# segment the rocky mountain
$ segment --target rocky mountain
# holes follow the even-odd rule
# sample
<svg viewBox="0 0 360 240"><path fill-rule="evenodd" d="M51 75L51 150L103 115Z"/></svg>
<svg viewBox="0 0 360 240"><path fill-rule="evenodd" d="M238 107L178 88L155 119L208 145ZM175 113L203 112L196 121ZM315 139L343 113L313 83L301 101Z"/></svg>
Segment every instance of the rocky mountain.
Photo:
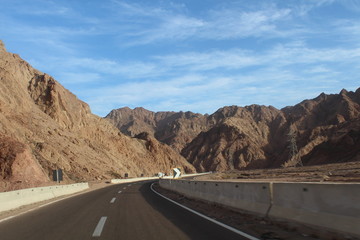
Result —
<svg viewBox="0 0 360 240"><path fill-rule="evenodd" d="M107 120L92 114L88 105L80 100L50 76L33 68L18 55L7 52L2 42L0 41L0 171L0 191L50 183L52 169L63 168L65 182L71 182L120 177L127 173L131 176L152 175L160 171L169 172L172 167L181 167L188 172L194 172L195 168L173 149L151 137L143 137L133 138L123 134Z"/></svg>
<svg viewBox="0 0 360 240"><path fill-rule="evenodd" d="M360 161L360 87L354 92L343 90L338 94L327 95L323 93L316 98L311 100L306 100L292 107L288 107L281 110L286 114L288 122L292 123L296 126L298 133L297 140L299 147L299 154L302 158L305 165L311 165L329 163L356 161Z"/></svg>
<svg viewBox="0 0 360 240"><path fill-rule="evenodd" d="M204 171L206 170L219 171L231 169L256 168L264 168L271 167L274 158L278 157L277 149L286 149L286 139L284 142L279 135L286 135L286 121L283 113L275 108L255 105L251 105L243 108L235 106L221 108L216 112L209 116L208 120L215 123L214 127L207 131L201 133L184 148L181 153L200 170Z"/></svg>
<svg viewBox="0 0 360 240"><path fill-rule="evenodd" d="M170 146L179 152L194 138L202 131L208 130L208 124L206 116L190 112L152 112L140 107L133 109L126 107L118 109L113 110L105 117L111 121L120 131L130 136L134 136L142 132L146 132L150 134L158 140Z"/></svg>
<svg viewBox="0 0 360 240"><path fill-rule="evenodd" d="M159 140L173 147L200 171L221 171L235 169L249 169L293 166L300 163L307 165L355 161L360 161L360 88L355 92L348 92L344 89L338 94L327 95L323 93L314 99L304 101L294 106L284 108L280 110L270 106L253 105L244 107L232 106L222 108L208 116L190 113L161 113L165 117L161 119L163 125L157 124L157 121L150 121L152 124L149 133ZM134 126L142 131L146 131L141 111L146 111L151 117L160 114L144 110L124 108L114 110L107 116L119 129L125 133ZM290 133L291 131L299 153L290 159Z"/></svg>

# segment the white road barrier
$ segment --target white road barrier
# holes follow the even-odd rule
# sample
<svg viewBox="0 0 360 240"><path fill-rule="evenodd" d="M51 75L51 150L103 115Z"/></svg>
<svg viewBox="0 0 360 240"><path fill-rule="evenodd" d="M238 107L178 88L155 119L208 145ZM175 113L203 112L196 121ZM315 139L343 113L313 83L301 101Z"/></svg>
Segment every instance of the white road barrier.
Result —
<svg viewBox="0 0 360 240"><path fill-rule="evenodd" d="M191 198L195 198L242 210L251 212L278 219L288 220L299 223L351 235L360 238L360 184L356 183L304 183L240 182L200 181L176 180L165 180L160 180L161 187L175 191Z"/></svg>
<svg viewBox="0 0 360 240"><path fill-rule="evenodd" d="M349 233L360 237L360 184L354 183L349 184L343 183L273 183L273 203L269 215L272 217L286 219L315 226L319 226L327 229L345 233Z"/></svg>
<svg viewBox="0 0 360 240"><path fill-rule="evenodd" d="M138 177L140 178L135 178L117 179L111 179L111 183L115 184L122 183L138 182L139 181L156 180L160 178L158 177ZM184 174L180 176L184 177L188 177L204 175L212 173L213 172L207 172L203 173L199 173L189 174ZM171 175L169 176L165 176L159 177L162 179L171 179L175 178Z"/></svg>
<svg viewBox="0 0 360 240"><path fill-rule="evenodd" d="M198 212L179 203L173 200L168 198L154 190L153 185L152 183L151 187L150 187L153 192L165 199L187 210L188 211L193 213L203 218L216 224L233 232L246 238L250 240L261 240L257 238L239 230L218 221L205 215Z"/></svg>
<svg viewBox="0 0 360 240"><path fill-rule="evenodd" d="M71 194L82 191L89 188L89 183L76 183L78 184L60 185L45 187L31 188L14 191L4 192L0 192L0 212L11 210L22 206L42 201L47 200L61 196ZM144 177L140 178L116 179L111 179L111 183L126 183L142 181L149 180L153 180L160 179L157 177ZM191 174L183 175L184 177L189 176L193 176L202 175L203 173L199 174ZM163 178L173 178L173 176L166 176Z"/></svg>
<svg viewBox="0 0 360 240"><path fill-rule="evenodd" d="M269 209L271 200L270 197L270 183L246 183L224 182L202 181L174 180L161 180L160 185L165 188L176 191L187 196L200 199L239 209L244 209L248 211L265 215Z"/></svg>
<svg viewBox="0 0 360 240"><path fill-rule="evenodd" d="M17 208L26 205L42 201L51 199L57 197L74 193L82 191L90 187L89 186L88 183L76 183L78 184L63 185L44 187L32 188L0 193L0 212L1 212Z"/></svg>

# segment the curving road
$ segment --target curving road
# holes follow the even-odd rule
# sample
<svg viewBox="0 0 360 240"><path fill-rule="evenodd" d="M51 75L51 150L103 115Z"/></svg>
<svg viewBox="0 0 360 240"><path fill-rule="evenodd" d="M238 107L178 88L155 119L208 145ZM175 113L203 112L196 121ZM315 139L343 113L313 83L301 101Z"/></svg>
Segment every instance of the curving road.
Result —
<svg viewBox="0 0 360 240"><path fill-rule="evenodd" d="M80 240L88 239L125 240L169 239L174 240L179 239L183 240L188 239L217 239L221 240L236 239L248 239L241 236L194 214L170 202L154 193L150 188L151 182L119 184L85 193L51 204L0 223L0 240L69 240L73 239Z"/></svg>

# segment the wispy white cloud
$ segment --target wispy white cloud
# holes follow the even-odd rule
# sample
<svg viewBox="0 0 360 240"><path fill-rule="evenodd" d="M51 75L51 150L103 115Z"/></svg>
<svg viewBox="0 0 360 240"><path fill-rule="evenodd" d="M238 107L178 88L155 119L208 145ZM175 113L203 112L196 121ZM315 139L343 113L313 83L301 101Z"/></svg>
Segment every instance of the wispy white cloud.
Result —
<svg viewBox="0 0 360 240"><path fill-rule="evenodd" d="M161 68L161 65L151 62L143 62L139 61L133 62L119 62L115 60L111 59L99 58L84 58L72 57L65 60L64 62L62 58L55 58L52 60L52 64L51 68L55 70L56 68L65 69L71 70L73 72L75 71L89 73L95 73L104 75L105 77L112 76L112 77L117 76L121 78L132 79L150 78L158 76L164 73L164 69Z"/></svg>
<svg viewBox="0 0 360 240"><path fill-rule="evenodd" d="M130 24L135 28L143 29L143 30L132 32L130 36L135 37L128 45L146 44L166 40L180 40L189 38L194 39L211 39L216 40L242 38L253 36L280 37L294 32L294 29L279 29L277 22L288 20L291 16L291 10L287 9L267 8L262 10L246 11L240 8L234 9L222 8L215 10L208 11L208 13L201 17L194 17L187 15L182 12L178 12L173 9L167 9L156 7L146 6L135 4L131 4L120 1L114 1L122 13L133 20ZM154 23L149 25L149 22Z"/></svg>
<svg viewBox="0 0 360 240"><path fill-rule="evenodd" d="M311 66L309 69L305 70L306 72L310 74L314 74L315 72L315 74L320 73L320 74L331 73L334 71L328 67L325 66L320 64L320 65Z"/></svg>
<svg viewBox="0 0 360 240"><path fill-rule="evenodd" d="M129 45L147 44L159 41L168 40L181 40L189 38L195 36L198 32L200 28L204 25L203 21L197 19L179 15L175 16L170 16L165 19L162 19L161 23L158 26L140 31L132 35L132 37L136 37L138 39L128 44Z"/></svg>
<svg viewBox="0 0 360 240"><path fill-rule="evenodd" d="M329 34L333 38L334 38L339 42L346 44L349 46L356 45L356 46L360 46L360 19L342 19L336 21L331 24L331 28L333 29L333 32Z"/></svg>
<svg viewBox="0 0 360 240"><path fill-rule="evenodd" d="M287 4L293 9L293 13L299 16L304 16L308 15L311 11L315 10L321 7L333 4L336 0L299 0L299 1L292 2L294 1L289 1ZM343 0L339 0L341 1Z"/></svg>
<svg viewBox="0 0 360 240"><path fill-rule="evenodd" d="M344 63L348 62L355 63L360 59L360 48L353 48L349 49L343 48L327 48L317 49L308 47L302 43L294 42L295 43L283 44L279 44L274 47L273 48L263 52L240 49L232 49L220 51L219 50L202 53L193 52L156 57L161 63L169 68L185 68L191 71L201 71L212 70L220 68L225 69L242 69L248 67L252 67L264 65L275 66L286 66L294 64L310 64L326 62L333 62Z"/></svg>
<svg viewBox="0 0 360 240"><path fill-rule="evenodd" d="M357 0L340 0L342 1L338 1L344 6L345 6L348 10L356 12L360 12L360 2Z"/></svg>
<svg viewBox="0 0 360 240"><path fill-rule="evenodd" d="M353 86L345 83L343 66L348 65L356 66L356 62L360 62L360 51L354 51L350 49L313 49L299 43L284 45L278 45L272 49L262 53L235 49L221 52L217 51L196 54L195 52L185 53L178 55L170 55L156 58L154 70L163 67L166 71L159 80L153 80L121 83L91 91L84 89L83 95L91 96L89 100L93 106L108 106L107 110L103 110L104 115L112 109L117 107L126 105L132 107L141 106L148 107L152 110L188 110L211 113L221 106L234 104L245 105L255 103L267 105L271 103L277 107L282 107L296 103L305 98L311 98L323 91L331 92L331 91ZM244 65L242 59L247 59L248 56L251 60ZM240 55L240 60L237 64L236 52ZM213 73L208 73L214 69L219 70ZM171 78L164 78L164 76L175 76Z"/></svg>
<svg viewBox="0 0 360 240"><path fill-rule="evenodd" d="M333 91L358 85L360 65L360 22L354 9L352 17L334 16L339 12L332 12L329 18L318 17L319 12L343 6L357 8L356 2L331 0L257 1L236 2L221 1L212 6L203 5L201 12L190 9L190 3L176 4L166 1L142 1L112 0L96 2L90 1L86 6L70 1L54 1L36 0L32 1L16 0L8 2L0 14L0 34L9 40L15 39L37 68L54 76L82 99L88 102L96 113L104 115L112 109L126 105L147 107L153 110L189 110L210 113L225 105L272 104L278 107L292 104L302 99L314 97L320 91Z"/></svg>
<svg viewBox="0 0 360 240"><path fill-rule="evenodd" d="M49 0L32 0L30 5L26 4L27 1L15 0L7 2L5 1L2 2L2 7L3 7L9 11L9 10L23 15L28 15L55 16L65 16L72 12L73 11L69 8L63 5L61 5L53 1Z"/></svg>
<svg viewBox="0 0 360 240"><path fill-rule="evenodd" d="M203 97L220 90L229 88L232 81L232 79L226 78L209 78L193 75L186 76L164 81L131 82L130 82L110 87L101 88L96 91L83 90L92 96L90 101L92 106L98 109L102 106L111 105L111 107L127 105L131 107L151 105L150 109L161 110L161 109L188 110L186 109L179 109L180 106L193 105L199 101L203 101ZM105 114L109 110L104 107L102 113ZM101 92L106 93L107 94L98 94ZM189 100L192 102L190 105Z"/></svg>
<svg viewBox="0 0 360 240"><path fill-rule="evenodd" d="M81 37L87 37L94 34L91 30L81 27L52 26L42 25L35 25L31 23L24 22L13 17L0 16L0 27L2 28L3 40L7 40L11 43L15 41L22 42L23 48L29 51L34 51L34 54L38 55L42 58L47 58L53 56L69 56L74 54L77 52L75 44L68 40Z"/></svg>
<svg viewBox="0 0 360 240"><path fill-rule="evenodd" d="M216 50L203 53L201 52L191 52L171 55L161 56L154 57L161 62L161 64L170 68L174 68L178 67L187 69L189 71L200 71L211 70L219 68L234 69L239 69L244 68L250 66L255 66L259 64L259 59L253 55L253 52L241 49L229 49L231 50L222 51Z"/></svg>
<svg viewBox="0 0 360 240"><path fill-rule="evenodd" d="M59 81L61 81L62 84L67 85L79 85L93 83L99 82L103 79L102 78L101 74L97 73L83 72L62 72L57 76Z"/></svg>
<svg viewBox="0 0 360 240"><path fill-rule="evenodd" d="M271 67L274 69L280 69L294 65L303 65L302 69L308 73L324 73L334 66L327 65L335 63L339 65L350 64L354 66L360 61L360 48L356 49L332 48L334 49L318 49L310 48L302 43L291 43L278 45L271 49L262 52L258 52L241 49L217 50L206 52L190 52L171 55L157 56L147 61L125 62L120 62L110 59L82 58L70 58L65 61L61 59L53 60L53 68L67 69L71 72L79 71L87 73L91 73L102 74L106 77L126 79L142 79L171 78L178 76L192 74L199 75L210 74L207 72L218 70L222 71L225 76L241 70L245 73L248 71L254 71L253 68L259 69ZM334 69L331 74L334 74Z"/></svg>
<svg viewBox="0 0 360 240"><path fill-rule="evenodd" d="M242 11L238 9L227 9L223 10L221 9L216 11L211 12L207 23L200 31L200 36L204 38L215 39L224 39L243 38L251 36L255 37L267 35L267 37L272 37L281 31L276 24L277 21L282 21L289 19L291 11L288 9L270 9L254 11Z"/></svg>

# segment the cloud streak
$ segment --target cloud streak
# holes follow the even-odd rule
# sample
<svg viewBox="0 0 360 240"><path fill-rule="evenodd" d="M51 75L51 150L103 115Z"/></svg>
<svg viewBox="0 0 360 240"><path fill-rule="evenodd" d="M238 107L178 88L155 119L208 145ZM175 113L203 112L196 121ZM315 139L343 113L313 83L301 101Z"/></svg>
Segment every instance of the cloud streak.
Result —
<svg viewBox="0 0 360 240"><path fill-rule="evenodd" d="M359 85L360 53L360 20L356 2L349 0L317 0L261 1L253 0L204 2L200 1L179 1L175 4L168 1L109 0L99 1L89 1L83 5L70 0L58 1L35 0L31 2L23 0L4 1L0 15L0 33L5 43L41 70L51 74L82 99L89 102L94 112L104 116L112 109L127 105L131 107L142 106L154 110L187 110L210 113L225 105L270 104L279 107L293 104L305 98L315 97L320 91L336 92L343 88L353 89Z"/></svg>
<svg viewBox="0 0 360 240"><path fill-rule="evenodd" d="M232 39L263 36L264 37L282 37L291 34L295 30L283 30L279 29L277 22L291 19L291 9L279 9L275 8L253 11L246 11L239 9L222 9L212 10L202 17L193 17L177 12L160 8L155 8L140 6L136 4L131 4L118 1L115 1L121 12L125 12L128 17L133 20L132 23L135 28L147 29L143 31L137 31L131 34L136 40L131 42L130 45L147 44L167 40L182 40L190 38L193 39L208 39L215 40ZM150 19L156 24L148 25L149 19Z"/></svg>
<svg viewBox="0 0 360 240"><path fill-rule="evenodd" d="M277 107L282 107L293 104L305 98L311 98L317 96L322 91L329 91L345 87L342 78L342 66L356 62L360 62L360 55L349 50L339 49L330 49L316 50L298 46L279 46L262 54L257 55L251 51L246 53L252 57L252 64L246 65L250 69L239 72L233 72L234 69L244 69L243 64L237 65L227 58L232 54L223 53L224 59L219 58L219 52L208 53L204 55L192 53L180 56L169 56L159 59L158 66L163 66L165 61L169 72L177 77L171 79L155 80L140 82L128 82L100 89L99 92L106 93L106 97L99 96L93 100L93 105L104 105L107 101L114 108L127 105L131 107L142 106L147 107L153 110L188 110L211 113L221 106L234 104L245 105L255 103L267 105L271 103ZM217 59L216 63L211 62L206 66L201 62L205 59ZM221 74L217 73L209 74L208 71L221 68ZM178 62L169 61L169 59L178 59ZM91 92L91 96L97 95L96 92ZM279 91L283 91L280 95L276 96ZM246 56L243 52L239 49L239 52ZM339 65L335 68L332 64ZM232 49L232 53L237 52ZM184 105L189 108L184 109Z"/></svg>

